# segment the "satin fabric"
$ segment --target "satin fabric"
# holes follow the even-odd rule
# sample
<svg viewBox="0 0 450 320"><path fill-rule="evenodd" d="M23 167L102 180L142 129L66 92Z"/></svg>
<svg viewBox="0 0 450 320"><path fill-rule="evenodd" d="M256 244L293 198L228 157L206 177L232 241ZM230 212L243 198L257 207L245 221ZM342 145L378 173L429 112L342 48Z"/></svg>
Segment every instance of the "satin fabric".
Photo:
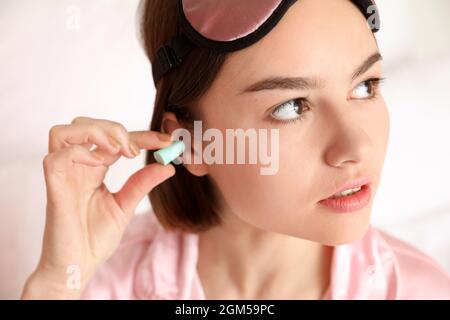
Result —
<svg viewBox="0 0 450 320"><path fill-rule="evenodd" d="M193 28L203 36L209 39L219 41L232 41L247 36L259 28L273 13L282 1L280 0L255 0L251 1L233 0L203 0L200 2L197 0L184 0L182 4L184 13L187 19Z"/></svg>
<svg viewBox="0 0 450 320"><path fill-rule="evenodd" d="M181 299L202 300L206 298L198 275L196 266L198 255L198 235L189 233L164 231L152 211L145 214L136 216L129 226L117 250L96 272L83 293L81 299L143 299L176 300ZM362 238L351 243L334 247L330 272L330 284L322 299L346 300L445 299L450 299L450 276L436 261L412 246L371 225Z"/></svg>

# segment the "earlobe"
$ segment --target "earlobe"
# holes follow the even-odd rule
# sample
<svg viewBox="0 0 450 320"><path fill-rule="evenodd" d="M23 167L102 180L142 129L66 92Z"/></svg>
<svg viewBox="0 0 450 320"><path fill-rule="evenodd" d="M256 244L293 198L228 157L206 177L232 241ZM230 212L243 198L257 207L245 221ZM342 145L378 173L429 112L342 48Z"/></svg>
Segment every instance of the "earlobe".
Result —
<svg viewBox="0 0 450 320"><path fill-rule="evenodd" d="M208 166L205 164L186 164L184 163L185 168L193 175L200 177L200 176L204 176L208 174Z"/></svg>
<svg viewBox="0 0 450 320"><path fill-rule="evenodd" d="M208 174L209 172L209 168L207 164L203 162L203 155L202 150L195 150L194 145L191 140L190 147L190 152L185 152L183 155L183 164L188 171L193 175L198 176L204 176ZM195 163L195 161L194 160L196 156L200 159L201 159L200 163Z"/></svg>

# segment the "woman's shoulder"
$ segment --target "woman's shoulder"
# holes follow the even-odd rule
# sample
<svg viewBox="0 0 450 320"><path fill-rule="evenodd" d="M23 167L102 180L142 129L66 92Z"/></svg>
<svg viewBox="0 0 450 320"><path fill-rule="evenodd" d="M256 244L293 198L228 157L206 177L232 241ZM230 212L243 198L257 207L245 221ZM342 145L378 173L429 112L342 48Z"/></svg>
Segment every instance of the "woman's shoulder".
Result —
<svg viewBox="0 0 450 320"><path fill-rule="evenodd" d="M397 284L397 299L450 299L450 275L439 263L427 254L422 251L411 244L379 228L372 227L373 236L378 238L380 244L378 248L381 252L386 251L388 255L392 255L394 259L393 267Z"/></svg>
<svg viewBox="0 0 450 320"><path fill-rule="evenodd" d="M82 294L81 299L135 299L134 286L134 280L137 267L146 255L158 231L159 224L152 210L148 212L136 215L127 227L117 248L109 259L104 262L96 271Z"/></svg>

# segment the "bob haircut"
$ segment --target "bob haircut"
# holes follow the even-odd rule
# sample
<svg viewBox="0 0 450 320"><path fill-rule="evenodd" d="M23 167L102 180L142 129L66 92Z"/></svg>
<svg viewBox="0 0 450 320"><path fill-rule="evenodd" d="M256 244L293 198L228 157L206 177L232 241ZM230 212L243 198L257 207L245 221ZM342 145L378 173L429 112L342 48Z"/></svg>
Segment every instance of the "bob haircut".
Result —
<svg viewBox="0 0 450 320"><path fill-rule="evenodd" d="M156 216L163 227L167 230L181 230L194 233L205 231L214 226L220 224L220 206L216 192L216 187L208 176L199 177L192 175L183 165L175 166L176 174L153 189L149 194L149 199ZM193 120L199 120L196 106L200 98L207 92L225 61L227 53L218 53L206 48L194 48L184 59L183 64L167 73L157 84L153 114L149 130L161 131L163 114L168 111L172 112L177 116L177 120L189 130L193 130ZM154 60L158 48L175 36L181 33L176 14L176 2L172 0L141 0L138 11L140 16L140 34L142 45L151 64ZM153 156L153 151L147 151L145 159L146 166L156 162Z"/></svg>

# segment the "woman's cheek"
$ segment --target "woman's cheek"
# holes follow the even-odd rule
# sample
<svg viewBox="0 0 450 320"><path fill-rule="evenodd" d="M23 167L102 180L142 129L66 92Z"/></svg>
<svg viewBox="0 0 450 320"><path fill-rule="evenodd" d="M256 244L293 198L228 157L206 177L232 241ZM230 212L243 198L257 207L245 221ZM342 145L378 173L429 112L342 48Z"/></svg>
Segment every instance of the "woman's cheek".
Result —
<svg viewBox="0 0 450 320"><path fill-rule="evenodd" d="M230 164L226 165L212 165L210 171L210 176L215 182L219 189L219 191L225 201L232 211L245 211L251 209L260 195L264 188L267 188L271 185L261 185L259 182L259 171L257 165L243 164Z"/></svg>
<svg viewBox="0 0 450 320"><path fill-rule="evenodd" d="M266 226L274 225L283 221L294 221L298 215L306 212L311 203L311 191L312 176L314 171L308 164L310 155L301 155L302 145L292 149L292 141L284 141L279 148L279 169L277 173L272 175L261 175L262 164L218 165L211 166L210 175L215 181L224 200L233 212L245 220L254 224L264 221Z"/></svg>

